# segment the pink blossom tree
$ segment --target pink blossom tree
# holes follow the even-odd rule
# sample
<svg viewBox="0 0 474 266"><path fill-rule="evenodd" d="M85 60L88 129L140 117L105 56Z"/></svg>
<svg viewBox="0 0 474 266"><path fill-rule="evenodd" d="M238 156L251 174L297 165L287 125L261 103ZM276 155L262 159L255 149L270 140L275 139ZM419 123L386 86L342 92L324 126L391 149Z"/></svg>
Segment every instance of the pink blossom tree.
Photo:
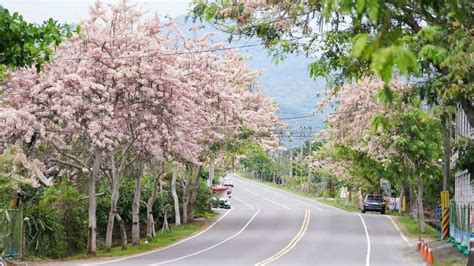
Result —
<svg viewBox="0 0 474 266"><path fill-rule="evenodd" d="M120 224L122 235L122 247L126 248L126 237L123 221L117 211L117 204L120 198L120 182L125 173L136 160L153 162L146 168L156 170L152 194L147 203L147 235L154 235L154 223L152 211L157 189L166 162L176 160L192 164L192 179L182 198L192 205L196 198L201 165L208 153L209 145L215 141L238 133L238 127L248 127L262 133L269 133L277 121L275 114L276 107L261 94L250 91L250 85L255 83L257 75L246 66L243 58L234 53L221 54L209 52L221 46L210 42L211 35L187 38L172 21L162 22L157 15L146 20L138 7L123 2L107 9L98 1L90 9L90 18L81 23L82 34L74 36L58 48L56 61L46 65L44 73L39 74L28 69L15 72L6 84L0 110L0 128L7 129L0 139L1 143L6 145L20 139L49 147L53 152L49 161L64 169L70 169L88 176L89 210L88 253L96 253L96 183L100 176L107 176L110 181L111 205L109 211L105 246L110 249L112 242L112 231L115 219ZM137 173L133 209L132 243L139 244L140 173ZM260 134L263 145L270 145L277 141L268 134Z"/></svg>

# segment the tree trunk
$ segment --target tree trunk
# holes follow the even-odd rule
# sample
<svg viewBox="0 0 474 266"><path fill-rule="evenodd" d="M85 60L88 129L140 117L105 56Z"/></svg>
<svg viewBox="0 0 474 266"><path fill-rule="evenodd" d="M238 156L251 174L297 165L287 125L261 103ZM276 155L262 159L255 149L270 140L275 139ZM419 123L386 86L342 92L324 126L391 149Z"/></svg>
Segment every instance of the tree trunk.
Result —
<svg viewBox="0 0 474 266"><path fill-rule="evenodd" d="M121 244L122 250L128 249L127 248L127 236L125 226L125 224L123 220L119 214L117 213L115 213L115 220L116 218L118 223L119 223L121 235Z"/></svg>
<svg viewBox="0 0 474 266"><path fill-rule="evenodd" d="M182 193L182 223L184 224L188 223L188 213L189 195L189 187L188 180L186 179L181 179Z"/></svg>
<svg viewBox="0 0 474 266"><path fill-rule="evenodd" d="M114 223L114 220L117 213L118 193L118 184L117 187L114 183L114 186L112 193L112 197L111 204L109 212L107 227L105 243L106 250L110 250L112 246L112 239ZM112 181L115 183L117 181Z"/></svg>
<svg viewBox="0 0 474 266"><path fill-rule="evenodd" d="M188 193L184 194L183 195L183 199L182 208L183 206L182 217L183 217L182 222L184 224L188 223L188 208L189 198Z"/></svg>
<svg viewBox="0 0 474 266"><path fill-rule="evenodd" d="M423 184L422 180L421 175L418 175L417 180L418 178L418 191L417 195L418 209L419 222L420 232L424 233L425 231L425 221L424 217L423 198Z"/></svg>
<svg viewBox="0 0 474 266"><path fill-rule="evenodd" d="M405 195L405 188L403 184L404 183L402 183L400 191L400 199L399 214L402 215L403 211L402 212L403 202L403 198Z"/></svg>
<svg viewBox="0 0 474 266"><path fill-rule="evenodd" d="M119 198L119 191L120 177L121 171L116 169L115 160L115 156L113 155L111 156L112 168L112 187L111 200L111 204L109 212L107 227L105 243L105 246L106 250L110 250L112 246L112 239L114 223L114 220L117 213L117 205Z"/></svg>
<svg viewBox="0 0 474 266"><path fill-rule="evenodd" d="M154 229L155 224L153 214L153 208L155 200L156 200L157 188L160 181L160 178L164 172L164 165L162 162L158 162L160 163L157 163L158 171L154 170L154 176L152 192L151 196L148 198L147 205L147 225L146 229L147 233L147 237L149 240L156 235L155 232L155 227Z"/></svg>
<svg viewBox="0 0 474 266"><path fill-rule="evenodd" d="M149 240L153 237L155 236L153 232L154 222L153 212L153 208L154 202L156 198L156 182L158 182L158 180L154 180L152 194L149 198L147 204L147 237Z"/></svg>
<svg viewBox="0 0 474 266"><path fill-rule="evenodd" d="M96 254L96 233L97 229L96 218L96 184L98 177L99 172L102 161L102 154L101 150L97 149L94 155L94 160L92 172L89 176L88 185L88 235L87 250L89 254Z"/></svg>
<svg viewBox="0 0 474 266"><path fill-rule="evenodd" d="M169 227L167 214L167 210L165 210L164 213L163 217L164 215L164 217L162 229L161 231L163 232L165 231L169 231Z"/></svg>
<svg viewBox="0 0 474 266"><path fill-rule="evenodd" d="M174 168L173 167L172 178L171 187L173 200L174 202L175 220L175 225L177 226L181 225L181 221L179 205L179 201L178 196L176 190L176 186L177 170Z"/></svg>
<svg viewBox="0 0 474 266"><path fill-rule="evenodd" d="M214 178L215 173L215 169L214 160L213 156L210 157L209 166L209 171L208 186L212 186Z"/></svg>
<svg viewBox="0 0 474 266"><path fill-rule="evenodd" d="M411 187L410 188L410 216L413 220L417 221L418 217L417 206L416 200L415 193L416 190Z"/></svg>
<svg viewBox="0 0 474 266"><path fill-rule="evenodd" d="M188 208L189 210L188 219L192 221L195 217L195 205L197 197L197 195L199 191L199 184L201 173L202 167L200 166L195 166L194 169L194 180L193 184L191 188L192 189L191 191Z"/></svg>
<svg viewBox="0 0 474 266"><path fill-rule="evenodd" d="M140 173L136 175L135 182L135 191L133 200L132 205L132 245L139 245L140 243L140 234L139 215L141 196L141 170Z"/></svg>

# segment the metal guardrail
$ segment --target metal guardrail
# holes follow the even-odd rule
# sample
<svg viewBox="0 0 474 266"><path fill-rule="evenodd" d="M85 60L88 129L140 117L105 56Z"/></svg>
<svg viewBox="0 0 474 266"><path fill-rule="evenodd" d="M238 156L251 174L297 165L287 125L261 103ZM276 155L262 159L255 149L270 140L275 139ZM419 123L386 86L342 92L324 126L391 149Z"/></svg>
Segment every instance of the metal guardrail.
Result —
<svg viewBox="0 0 474 266"><path fill-rule="evenodd" d="M449 229L450 234L449 241L456 249L466 256L469 254L469 243L471 238L474 238L471 228L471 211L474 206L470 204L464 205L458 205L455 201L451 201L450 205L449 224L450 228Z"/></svg>

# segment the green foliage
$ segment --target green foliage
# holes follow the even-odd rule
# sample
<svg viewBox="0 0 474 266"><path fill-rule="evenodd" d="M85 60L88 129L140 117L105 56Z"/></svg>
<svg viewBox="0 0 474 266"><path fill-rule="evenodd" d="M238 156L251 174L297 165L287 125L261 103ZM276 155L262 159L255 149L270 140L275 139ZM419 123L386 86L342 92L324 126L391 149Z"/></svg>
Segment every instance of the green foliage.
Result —
<svg viewBox="0 0 474 266"><path fill-rule="evenodd" d="M272 158L268 155L266 151L261 148L257 146L253 146L246 154L245 152L245 157L241 160L241 164L245 167L257 173L261 176L269 177L272 173L271 172Z"/></svg>
<svg viewBox="0 0 474 266"><path fill-rule="evenodd" d="M26 211L26 215L29 219L26 226L26 238L28 253L35 256L55 256L55 249L58 244L58 240L61 234L63 227L60 220L61 220L59 213L55 210L51 208L43 208L37 205L31 205Z"/></svg>
<svg viewBox="0 0 474 266"><path fill-rule="evenodd" d="M462 170L466 170L472 175L474 172L474 140L470 139L461 139L456 145L455 149L458 153L458 158L456 161L456 169L461 171Z"/></svg>
<svg viewBox="0 0 474 266"><path fill-rule="evenodd" d="M43 187L38 189L26 188L25 215L28 219L25 225L26 229L26 239L28 255L33 256L55 258L62 258L83 252L85 250L87 237L87 202L76 188L69 183L65 181L50 187Z"/></svg>
<svg viewBox="0 0 474 266"><path fill-rule="evenodd" d="M298 191L305 193L311 193L315 191L316 190L316 186L314 181L311 177L307 176L294 176L286 182L285 186L295 189Z"/></svg>
<svg viewBox="0 0 474 266"><path fill-rule="evenodd" d="M212 191L207 185L205 181L201 179L199 183L199 188L196 200L196 206L195 213L196 217L208 218L211 214L212 212L210 207L209 200L212 196ZM170 209L171 207L171 201L170 204Z"/></svg>
<svg viewBox="0 0 474 266"><path fill-rule="evenodd" d="M6 9L0 9L0 80L3 78L7 69L14 69L18 67L29 67L34 65L38 72L43 69L43 64L51 60L54 50L54 46L59 46L64 37L71 37L73 32L72 26L67 24L60 24L52 19L45 21L42 25L38 25L26 22L21 15L16 12L11 13Z"/></svg>
<svg viewBox="0 0 474 266"><path fill-rule="evenodd" d="M10 205L9 204L9 203L14 186L14 182L8 177L3 173L10 173L11 171L11 165L13 161L14 157L8 150L1 154L0 157L0 209L3 209Z"/></svg>
<svg viewBox="0 0 474 266"><path fill-rule="evenodd" d="M195 16L232 28L232 33L260 38L271 53L280 59L284 54L302 51L309 55L319 54L318 59L309 66L311 77L324 76L329 82L329 86L338 86L348 80L375 73L387 84L396 74L423 78L418 82L421 95L435 104L441 102L449 104L455 103L463 99L471 99L474 94L474 89L471 82L474 65L472 54L474 50L473 27L473 8L470 1L464 0L459 1L443 0L438 1L358 0L293 1L289 5L284 1L274 1L255 10L233 1L213 1L195 0L193 12ZM307 30L308 23L313 23L315 16L322 23L331 25L327 31ZM290 26L277 27L274 18L274 13L283 15L278 18ZM301 42L302 37L309 41ZM261 15L268 12L269 16Z"/></svg>
<svg viewBox="0 0 474 266"><path fill-rule="evenodd" d="M61 228L56 247L52 248L49 252L48 257L59 258L73 255L84 251L86 247L87 235L87 202L76 188L67 182L64 181L46 189L39 204L39 209L52 209L56 211L60 218L60 223L63 225L68 225Z"/></svg>

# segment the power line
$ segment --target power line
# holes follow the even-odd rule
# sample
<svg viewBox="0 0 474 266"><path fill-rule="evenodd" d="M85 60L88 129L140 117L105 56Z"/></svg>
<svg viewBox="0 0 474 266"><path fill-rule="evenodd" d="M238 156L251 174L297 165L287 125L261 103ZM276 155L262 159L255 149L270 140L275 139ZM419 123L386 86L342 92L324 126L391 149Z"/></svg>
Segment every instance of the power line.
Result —
<svg viewBox="0 0 474 266"><path fill-rule="evenodd" d="M378 105L374 105L372 106L362 107L356 110L340 111L330 112L332 113L326 114L305 114L300 116L288 117L283 117L279 119L286 120L294 120L310 118L325 116L329 116L339 114L350 113L354 113L362 111L369 109L373 107L379 107Z"/></svg>
<svg viewBox="0 0 474 266"><path fill-rule="evenodd" d="M167 53L161 53L150 55L125 56L120 56L114 57L110 56L104 57L100 57L88 56L82 57L64 58L58 57L53 60L56 60L72 61L77 60L99 60L99 59L103 60L126 59L134 59L149 58L161 56L167 56L178 55L191 54L202 53L222 51L239 49L244 48L248 48L260 46L264 43L254 43L256 44L251 44L236 46L209 49L194 51L187 51Z"/></svg>

